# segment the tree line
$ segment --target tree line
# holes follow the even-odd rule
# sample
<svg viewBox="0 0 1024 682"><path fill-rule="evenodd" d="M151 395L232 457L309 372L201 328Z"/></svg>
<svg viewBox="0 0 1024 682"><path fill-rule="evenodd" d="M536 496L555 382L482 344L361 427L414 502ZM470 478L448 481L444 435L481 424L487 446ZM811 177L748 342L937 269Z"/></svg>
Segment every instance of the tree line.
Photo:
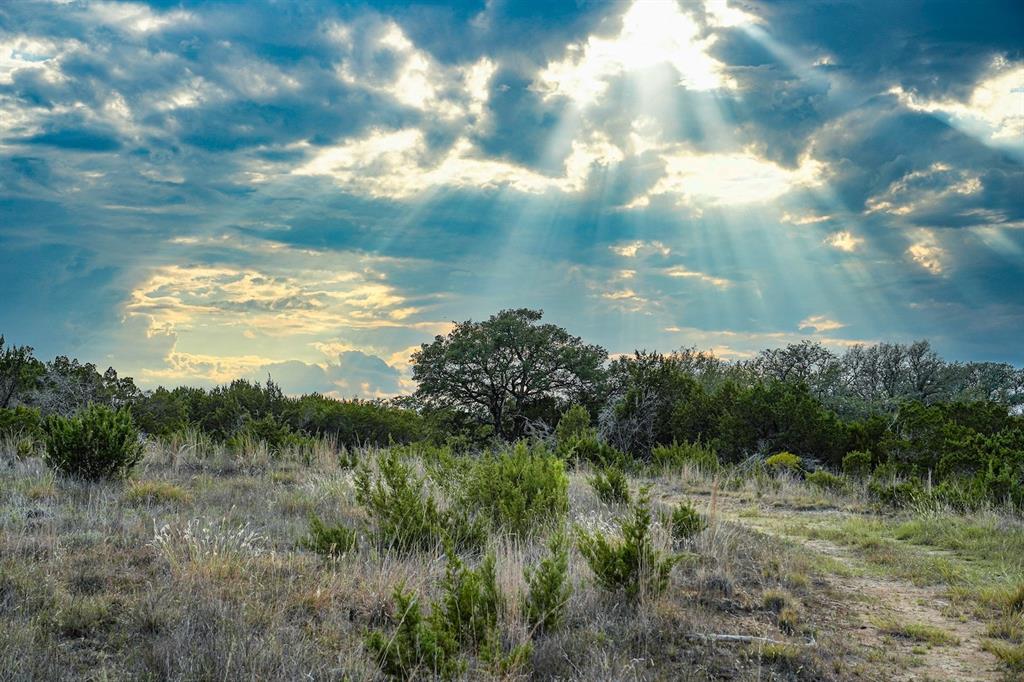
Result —
<svg viewBox="0 0 1024 682"><path fill-rule="evenodd" d="M274 447L325 435L346 446L427 440L465 450L479 449L496 440L551 439L562 416L573 406L586 415L593 434L590 452L616 452L636 461L648 461L654 448L694 442L713 449L723 461L734 462L784 451L795 453L810 465L841 469L851 452L872 472L974 488L956 495L992 498L1020 496L1024 477L1024 370L1002 362L945 362L926 341L851 346L839 354L812 340L766 350L747 360L729 361L693 348L664 353L642 350L612 359L603 347L586 343L560 326L543 322L541 310L503 310L485 320L460 322L412 355L416 393L388 400L339 400L317 394L286 396L270 377L265 383L238 380L214 389L183 387L142 391L111 368L102 373L93 365L61 356L45 363L35 358L30 347L0 344L0 431L31 430L47 415L71 415L94 403L129 411L138 427L155 438L193 427L221 443L256 438Z"/></svg>

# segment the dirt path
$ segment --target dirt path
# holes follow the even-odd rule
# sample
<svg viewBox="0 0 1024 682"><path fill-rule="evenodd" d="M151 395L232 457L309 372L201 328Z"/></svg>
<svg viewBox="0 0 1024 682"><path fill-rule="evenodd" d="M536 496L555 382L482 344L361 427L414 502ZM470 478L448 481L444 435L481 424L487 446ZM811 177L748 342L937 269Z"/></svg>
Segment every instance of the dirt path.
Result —
<svg viewBox="0 0 1024 682"><path fill-rule="evenodd" d="M749 509L749 505L721 495L716 501L716 513L724 520L742 525L762 533L797 543L848 568L851 575L824 575L836 602L819 604L821 608L843 607L854 616L848 622L848 637L872 660L891 660L894 653L912 663L912 667L901 667L890 679L902 681L917 680L980 682L1006 679L1004 671L995 656L982 649L986 629L983 624L973 620L962 621L947 615L951 605L941 588L915 585L898 577L876 575L877 571L866 571L867 564L852 549L827 541L786 534L771 524L769 517L754 517L738 513L743 509ZM927 646L922 642L884 632L880 624L891 623L927 625L941 630L957 639L958 643L931 645L918 655ZM834 511L785 509L787 520L802 518L819 522L826 517L843 515ZM681 496L670 493L663 498L668 501Z"/></svg>

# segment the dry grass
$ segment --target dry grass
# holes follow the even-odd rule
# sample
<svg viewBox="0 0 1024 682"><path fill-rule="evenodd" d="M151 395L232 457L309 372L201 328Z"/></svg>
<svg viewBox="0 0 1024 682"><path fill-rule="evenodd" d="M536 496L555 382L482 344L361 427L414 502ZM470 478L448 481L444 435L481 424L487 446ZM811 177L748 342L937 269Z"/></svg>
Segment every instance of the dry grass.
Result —
<svg viewBox="0 0 1024 682"><path fill-rule="evenodd" d="M446 562L442 548L405 556L379 550L375 543L363 541L341 558L323 558L302 548L310 513L360 529L368 520L355 501L351 471L338 465L338 454L328 442L310 450L272 456L261 445L239 455L191 434L162 446L151 446L135 482L89 484L51 476L37 459L4 455L0 465L0 677L13 680L150 679L376 679L381 675L362 647L366 630L393 628L391 595L399 584L429 600L437 597ZM805 608L820 598L819 566L796 545L781 543L728 521L711 507L708 528L677 550L685 552L664 594L631 604L596 587L586 561L573 549L568 568L573 590L562 630L534 638L527 673L541 679L794 679L821 680L855 678L859 657L835 634L838 612ZM506 599L498 624L504 647L532 641L520 607L525 567L536 565L547 550L545 536L526 541L492 535L486 549L496 554L497 582ZM586 470L570 475L570 515L562 530L571 533L574 525L615 534L624 508L600 503L587 483ZM693 637L710 633L748 635L783 642L762 647ZM652 537L659 550L672 551L670 533L656 521ZM490 670L470 660L467 677L479 678Z"/></svg>

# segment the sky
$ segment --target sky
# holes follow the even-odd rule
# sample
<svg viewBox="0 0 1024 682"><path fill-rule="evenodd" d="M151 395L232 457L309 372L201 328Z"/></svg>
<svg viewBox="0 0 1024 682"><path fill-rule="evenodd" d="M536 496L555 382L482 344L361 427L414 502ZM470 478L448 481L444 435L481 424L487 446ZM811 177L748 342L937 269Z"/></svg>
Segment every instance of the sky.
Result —
<svg viewBox="0 0 1024 682"><path fill-rule="evenodd" d="M497 0L446 3L190 2L141 3L7 0L0 10L0 333L47 359L61 353L133 376L139 385L215 385L236 377L276 379L288 391L379 398L412 391L410 353L458 320L480 319L507 307L541 308L547 319L614 353L695 346L734 360L807 337L839 350L852 344L927 338L948 359L1024 362L1024 4L1017 0L643 0L624 2Z"/></svg>

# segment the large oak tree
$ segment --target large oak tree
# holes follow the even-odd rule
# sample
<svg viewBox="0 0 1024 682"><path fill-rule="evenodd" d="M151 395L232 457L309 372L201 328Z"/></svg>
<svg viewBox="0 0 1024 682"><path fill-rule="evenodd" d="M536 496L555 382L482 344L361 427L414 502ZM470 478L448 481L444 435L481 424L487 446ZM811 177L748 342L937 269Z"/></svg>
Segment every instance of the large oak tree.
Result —
<svg viewBox="0 0 1024 682"><path fill-rule="evenodd" d="M573 400L592 391L601 380L608 351L599 346L586 344L557 325L540 323L543 314L541 310L518 309L502 311L481 322L459 322L447 336L437 336L432 343L423 345L413 356L413 378L418 382L417 397L430 406L456 408L479 415L502 438L515 438L522 435L525 425L524 411L537 402L551 398Z"/></svg>

